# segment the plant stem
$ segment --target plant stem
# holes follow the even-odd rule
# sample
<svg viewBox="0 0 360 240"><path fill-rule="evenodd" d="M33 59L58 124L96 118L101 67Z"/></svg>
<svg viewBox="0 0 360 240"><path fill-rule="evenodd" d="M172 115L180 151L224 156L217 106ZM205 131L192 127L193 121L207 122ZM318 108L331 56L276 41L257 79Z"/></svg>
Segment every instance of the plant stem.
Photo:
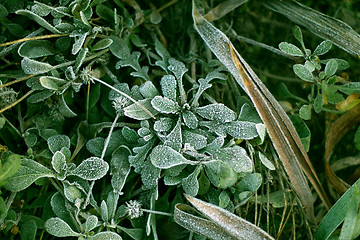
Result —
<svg viewBox="0 0 360 240"><path fill-rule="evenodd" d="M111 126L108 136L104 145L104 147L101 155L101 159L103 159L105 155L106 150L110 141L111 136L114 129L116 123L119 117L119 114L117 114Z"/></svg>

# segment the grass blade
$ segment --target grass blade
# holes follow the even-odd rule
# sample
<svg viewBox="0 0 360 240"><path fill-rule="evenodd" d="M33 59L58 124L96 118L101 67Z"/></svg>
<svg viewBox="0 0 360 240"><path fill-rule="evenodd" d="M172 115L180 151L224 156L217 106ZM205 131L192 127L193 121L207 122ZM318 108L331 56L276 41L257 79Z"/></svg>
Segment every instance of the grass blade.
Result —
<svg viewBox="0 0 360 240"><path fill-rule="evenodd" d="M299 137L292 123L289 118L276 100L246 62L237 52L229 40L223 33L208 22L201 16L194 5L193 12L193 16L195 24L195 28L212 51L231 73L253 102L259 114L266 126L270 137L298 196L305 209L307 216L314 221L313 205L313 201L310 189L301 168L305 173L315 188L326 207L330 206L329 201L313 168Z"/></svg>
<svg viewBox="0 0 360 240"><path fill-rule="evenodd" d="M267 0L262 3L270 9L284 15L292 21L307 28L310 32L315 34L324 39L331 40L334 44L348 52L356 56L360 56L360 35L356 32L347 24L335 18L326 15L313 9L299 3L295 1L285 1L271 0Z"/></svg>

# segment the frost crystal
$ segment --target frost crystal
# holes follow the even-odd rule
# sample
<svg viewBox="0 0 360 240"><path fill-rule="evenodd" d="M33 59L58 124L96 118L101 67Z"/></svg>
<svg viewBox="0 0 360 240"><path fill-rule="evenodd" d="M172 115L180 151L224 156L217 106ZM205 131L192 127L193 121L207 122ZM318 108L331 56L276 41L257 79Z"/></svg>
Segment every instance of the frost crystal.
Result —
<svg viewBox="0 0 360 240"><path fill-rule="evenodd" d="M126 212L131 219L141 217L143 215L143 211L139 202L134 200L130 200L129 202L126 202Z"/></svg>

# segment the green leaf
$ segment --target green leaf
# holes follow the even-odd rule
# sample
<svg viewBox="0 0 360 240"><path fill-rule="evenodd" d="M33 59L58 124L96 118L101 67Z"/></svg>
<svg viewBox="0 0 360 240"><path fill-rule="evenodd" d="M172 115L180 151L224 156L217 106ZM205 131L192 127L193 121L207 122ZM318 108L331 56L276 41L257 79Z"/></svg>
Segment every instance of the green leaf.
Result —
<svg viewBox="0 0 360 240"><path fill-rule="evenodd" d="M5 161L1 161L0 168L0 186L1 186L5 184L7 179L14 175L19 169L21 166L21 158L19 155L15 154L11 154L7 156Z"/></svg>
<svg viewBox="0 0 360 240"><path fill-rule="evenodd" d="M324 70L327 77L329 77L333 75L334 75L337 70L338 66L337 62L333 59L332 59L328 62L327 63L325 67L325 70Z"/></svg>
<svg viewBox="0 0 360 240"><path fill-rule="evenodd" d="M100 4L96 6L96 10L95 10L97 15L102 18L109 22L113 22L114 20L114 11L108 7L102 4Z"/></svg>
<svg viewBox="0 0 360 240"><path fill-rule="evenodd" d="M309 129L302 119L297 115L293 115L289 116L291 121L293 122L295 128L306 151L309 151L311 138L311 133Z"/></svg>
<svg viewBox="0 0 360 240"><path fill-rule="evenodd" d="M169 64L168 69L175 75L176 79L181 80L183 76L188 70L183 63L173 58L170 58L169 60Z"/></svg>
<svg viewBox="0 0 360 240"><path fill-rule="evenodd" d="M108 208L106 202L103 200L102 200L100 205L100 209L101 217L104 222L108 222L109 218L108 212Z"/></svg>
<svg viewBox="0 0 360 240"><path fill-rule="evenodd" d="M123 188L128 175L130 173L131 167L130 169L130 164L128 158L131 153L130 149L124 146L121 146L115 150L112 154L112 157L110 163L110 170L111 180L111 184L115 192L119 193L117 194L122 194L122 188Z"/></svg>
<svg viewBox="0 0 360 240"><path fill-rule="evenodd" d="M233 121L231 122L226 124L226 128L225 129L228 134L237 139L243 139L247 140L252 139L258 136L257 130L256 127L256 123L244 121Z"/></svg>
<svg viewBox="0 0 360 240"><path fill-rule="evenodd" d="M299 42L303 48L305 48L303 40L303 37L302 32L299 26L295 26L293 29L293 34L295 37Z"/></svg>
<svg viewBox="0 0 360 240"><path fill-rule="evenodd" d="M259 173L253 173L246 176L236 185L236 189L241 192L246 191L252 192L254 193L261 187L262 183L262 175Z"/></svg>
<svg viewBox="0 0 360 240"><path fill-rule="evenodd" d="M211 120L215 120L222 123L234 121L236 118L236 113L229 108L223 104L219 103L213 103L215 104L211 104L201 107L195 108L195 112L201 116L202 117Z"/></svg>
<svg viewBox="0 0 360 240"><path fill-rule="evenodd" d="M184 190L185 193L191 196L196 196L198 192L199 188L199 183L197 179L197 175L199 174L200 169L199 165L192 173L185 178L182 179L182 186Z"/></svg>
<svg viewBox="0 0 360 240"><path fill-rule="evenodd" d="M299 64L295 64L293 67L293 70L296 75L301 79L308 82L313 82L314 80L314 78L312 74L308 69L308 68L303 65Z"/></svg>
<svg viewBox="0 0 360 240"><path fill-rule="evenodd" d="M143 97L146 98L153 98L158 95L159 95L159 93L154 84L150 81L146 81L145 83L140 86L139 90Z"/></svg>
<svg viewBox="0 0 360 240"><path fill-rule="evenodd" d="M353 196L355 192L355 186L358 190L360 186L360 179L358 179L338 200L327 213L318 226L318 227L314 234L314 239L317 240L325 240L329 238L330 236L344 220L352 200Z"/></svg>
<svg viewBox="0 0 360 240"><path fill-rule="evenodd" d="M47 139L47 143L49 148L54 155L55 153L55 152L59 151L64 147L70 149L70 139L68 136L64 135L53 135Z"/></svg>
<svg viewBox="0 0 360 240"><path fill-rule="evenodd" d="M45 177L55 177L54 172L39 163L29 159L24 158L23 160L22 158L22 163L19 169L12 177L8 178L8 182L5 186L5 188L9 190L14 192L21 191L25 189L38 179Z"/></svg>
<svg viewBox="0 0 360 240"><path fill-rule="evenodd" d="M321 94L318 92L314 100L314 110L317 114L318 113L322 110L323 100L322 94Z"/></svg>
<svg viewBox="0 0 360 240"><path fill-rule="evenodd" d="M60 151L56 151L52 158L51 164L52 164L53 169L58 173L60 173L64 171L66 167L66 158L64 154Z"/></svg>
<svg viewBox="0 0 360 240"><path fill-rule="evenodd" d="M90 215L86 220L85 225L84 223L84 228L85 232L89 233L92 230L96 227L98 223L98 219L97 216L93 215Z"/></svg>
<svg viewBox="0 0 360 240"><path fill-rule="evenodd" d="M304 56L303 52L296 46L290 43L285 42L281 42L279 45L279 49L285 53L290 55L293 56Z"/></svg>
<svg viewBox="0 0 360 240"><path fill-rule="evenodd" d="M71 215L69 211L67 210L66 205L69 202L65 202L65 198L64 197L60 192L56 192L51 198L50 203L51 207L52 208L48 210L52 210L55 214L55 215L63 220L69 224L71 228L76 229L76 225L74 222L74 220Z"/></svg>
<svg viewBox="0 0 360 240"><path fill-rule="evenodd" d="M222 208L226 208L229 204L231 201L229 194L225 191L222 191L219 196L219 207Z"/></svg>
<svg viewBox="0 0 360 240"><path fill-rule="evenodd" d="M87 32L83 34L75 40L74 44L73 44L71 53L74 55L76 55L81 49L85 41L88 34L88 32Z"/></svg>
<svg viewBox="0 0 360 240"><path fill-rule="evenodd" d="M74 69L76 73L78 72L80 68L83 64L84 63L84 59L85 59L89 51L89 49L87 48L81 48L78 54L77 55L75 62Z"/></svg>
<svg viewBox="0 0 360 240"><path fill-rule="evenodd" d="M40 25L48 30L53 33L61 33L60 31L55 28L55 27L50 24L43 18L28 10L17 10L15 13L17 14L26 16L31 19L35 21Z"/></svg>
<svg viewBox="0 0 360 240"><path fill-rule="evenodd" d="M35 238L37 230L37 226L35 221L33 220L28 220L30 221L25 221L25 222L21 224L20 229L20 239L23 240L35 240Z"/></svg>
<svg viewBox="0 0 360 240"><path fill-rule="evenodd" d="M48 219L45 223L45 228L48 233L54 236L59 237L80 237L81 235L80 233L74 232L68 224L60 218L56 217L57 218L52 218Z"/></svg>
<svg viewBox="0 0 360 240"><path fill-rule="evenodd" d="M41 85L45 88L51 90L60 91L64 86L67 82L66 80L60 78L49 76L43 76L39 78Z"/></svg>
<svg viewBox="0 0 360 240"><path fill-rule="evenodd" d="M131 56L130 50L125 41L115 36L110 36L110 40L111 38L113 41L109 48L112 54L121 59L123 59L130 58Z"/></svg>
<svg viewBox="0 0 360 240"><path fill-rule="evenodd" d="M238 175L237 174L229 165L222 161L216 160L218 161L212 161L204 163L205 167L206 174L211 183L216 187L224 189L232 186L236 183L238 179Z"/></svg>
<svg viewBox="0 0 360 240"><path fill-rule="evenodd" d="M144 110L144 108L154 115L156 115L158 112L152 107L151 103L151 99L145 99L137 101L137 103L134 103L124 108L124 115L131 118L138 120L144 120L152 118L152 117L149 113Z"/></svg>
<svg viewBox="0 0 360 240"><path fill-rule="evenodd" d="M311 106L309 105L305 105L301 106L301 107L299 111L299 115L302 119L306 120L310 120L311 118Z"/></svg>
<svg viewBox="0 0 360 240"><path fill-rule="evenodd" d="M68 175L74 175L86 180L90 181L97 180L105 176L107 172L109 169L109 165L107 162L100 158L96 157L91 157L86 159L78 165L76 169L69 171Z"/></svg>
<svg viewBox="0 0 360 240"><path fill-rule="evenodd" d="M180 109L180 107L178 103L171 100L165 97L160 96L156 96L151 100L151 104L153 108L162 113L168 114L172 113L177 113Z"/></svg>
<svg viewBox="0 0 360 240"><path fill-rule="evenodd" d="M164 75L161 79L160 83L163 96L175 102L176 102L176 80L174 76L172 75Z"/></svg>
<svg viewBox="0 0 360 240"><path fill-rule="evenodd" d="M163 169L168 169L168 168L183 164L188 164L192 165L196 163L193 162L188 160L184 157L178 152L171 148L171 147L163 145L157 145L152 151L150 155L150 160L153 165L158 168Z"/></svg>
<svg viewBox="0 0 360 240"><path fill-rule="evenodd" d="M48 72L54 69L54 67L47 63L41 62L36 61L31 59L25 56L21 62L21 67L25 74L40 74Z"/></svg>
<svg viewBox="0 0 360 240"><path fill-rule="evenodd" d="M212 155L213 159L218 160L220 160L227 163L235 172L239 173L244 172L248 172L252 171L253 167L253 163L251 159L249 158L247 153L245 149L237 145L235 145L232 147L222 148L216 151Z"/></svg>
<svg viewBox="0 0 360 240"><path fill-rule="evenodd" d="M263 153L259 152L259 158L261 162L264 166L270 170L275 170L275 166L273 164Z"/></svg>
<svg viewBox="0 0 360 240"><path fill-rule="evenodd" d="M56 52L52 45L50 41L44 40L34 40L25 42L18 48L18 54L23 57L34 58L42 57L52 55L54 55Z"/></svg>
<svg viewBox="0 0 360 240"><path fill-rule="evenodd" d="M3 18L7 16L8 14L8 12L6 8L1 4L0 5L0 18Z"/></svg>
<svg viewBox="0 0 360 240"><path fill-rule="evenodd" d="M175 126L171 132L165 137L164 141L164 145L168 146L172 148L177 151L181 151L180 150L182 146L182 133L181 122L180 118L179 118L176 125Z"/></svg>
<svg viewBox="0 0 360 240"><path fill-rule="evenodd" d="M64 95L61 95L59 98L59 112L64 116L69 118L74 117L75 117L78 115L70 109L66 102L64 98Z"/></svg>
<svg viewBox="0 0 360 240"><path fill-rule="evenodd" d="M207 138L204 136L195 132L185 130L183 131L183 135L184 141L183 139L184 144L188 144L196 150L199 150L207 146Z"/></svg>
<svg viewBox="0 0 360 240"><path fill-rule="evenodd" d="M338 90L339 90L344 93L348 94L355 93L360 93L360 82L350 82L352 83L347 83L342 85L338 85L336 86Z"/></svg>
<svg viewBox="0 0 360 240"><path fill-rule="evenodd" d="M355 145L358 150L360 150L360 126L356 131L355 133L354 140Z"/></svg>
<svg viewBox="0 0 360 240"><path fill-rule="evenodd" d="M167 132L171 130L174 122L171 118L161 118L155 122L153 127L155 131L160 132Z"/></svg>
<svg viewBox="0 0 360 240"><path fill-rule="evenodd" d="M332 42L330 40L326 40L322 42L316 47L316 48L313 53L315 55L322 55L326 53L330 50L332 46Z"/></svg>
<svg viewBox="0 0 360 240"><path fill-rule="evenodd" d="M351 240L355 232L355 227L357 219L358 208L360 201L360 189L356 184L354 187L354 191L350 200L346 213L340 234L339 239L340 240Z"/></svg>
<svg viewBox="0 0 360 240"><path fill-rule="evenodd" d="M83 198L82 197L82 193L79 186L76 185L78 184L77 181L74 185L74 183L71 183L66 180L62 182L64 190L64 195L69 202L74 203L79 199Z"/></svg>
<svg viewBox="0 0 360 240"><path fill-rule="evenodd" d="M114 232L107 231L103 231L103 232L98 233L90 237L89 236L89 240L122 240L121 236Z"/></svg>
<svg viewBox="0 0 360 240"><path fill-rule="evenodd" d="M184 124L191 129L196 129L198 126L198 122L199 122L196 116L193 112L185 110L185 111L182 112L182 116Z"/></svg>

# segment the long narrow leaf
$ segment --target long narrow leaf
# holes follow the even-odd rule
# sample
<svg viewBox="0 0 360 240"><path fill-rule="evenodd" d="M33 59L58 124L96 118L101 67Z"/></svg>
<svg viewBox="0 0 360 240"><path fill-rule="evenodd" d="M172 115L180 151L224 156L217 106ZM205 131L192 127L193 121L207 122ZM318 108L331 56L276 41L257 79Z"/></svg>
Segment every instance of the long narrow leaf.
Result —
<svg viewBox="0 0 360 240"><path fill-rule="evenodd" d="M341 48L350 53L356 56L360 56L360 35L356 32L347 24L335 18L328 16L324 14L295 1L290 1L286 0L282 1L274 0L266 0L262 3L270 9L284 15L292 21L307 28L311 32L317 35L322 38L330 40L336 45Z"/></svg>
<svg viewBox="0 0 360 240"><path fill-rule="evenodd" d="M226 210L214 205L190 196L185 195L189 202L198 210L211 220L210 221L206 219L195 216L189 213L186 213L185 210L191 210L191 208L183 204L178 204L175 209L174 214L174 220L179 224L193 231L195 231L212 239L226 240L231 239L243 240L247 239L262 240L271 240L275 239L272 237L265 231L253 224Z"/></svg>
<svg viewBox="0 0 360 240"><path fill-rule="evenodd" d="M270 137L299 198L304 207L308 217L313 220L314 219L313 210L313 201L310 189L303 173L301 167L317 191L326 206L329 208L330 204L303 146L299 137L292 123L280 105L253 71L250 67L235 49L226 36L219 30L212 25L201 16L194 5L193 14L196 29L211 50L230 72L239 84L249 96L253 102L259 114L266 126Z"/></svg>

